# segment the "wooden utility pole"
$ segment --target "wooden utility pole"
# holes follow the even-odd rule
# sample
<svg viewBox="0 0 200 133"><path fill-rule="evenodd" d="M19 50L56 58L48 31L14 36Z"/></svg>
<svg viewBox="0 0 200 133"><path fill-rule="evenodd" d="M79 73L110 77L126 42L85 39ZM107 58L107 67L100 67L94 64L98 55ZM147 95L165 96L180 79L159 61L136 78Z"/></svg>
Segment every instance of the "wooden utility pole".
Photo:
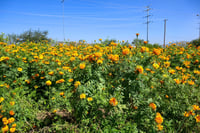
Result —
<svg viewBox="0 0 200 133"><path fill-rule="evenodd" d="M167 19L164 19L164 40L163 47L165 47L165 43L166 33L166 23Z"/></svg>

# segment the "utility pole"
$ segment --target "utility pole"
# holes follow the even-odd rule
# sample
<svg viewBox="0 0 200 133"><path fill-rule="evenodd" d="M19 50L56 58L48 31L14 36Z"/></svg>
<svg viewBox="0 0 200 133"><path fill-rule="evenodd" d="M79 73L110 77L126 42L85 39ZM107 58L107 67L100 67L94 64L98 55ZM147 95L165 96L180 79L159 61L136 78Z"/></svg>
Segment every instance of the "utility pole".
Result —
<svg viewBox="0 0 200 133"><path fill-rule="evenodd" d="M165 49L165 44L166 32L166 23L167 19L164 19L164 41L163 46Z"/></svg>
<svg viewBox="0 0 200 133"><path fill-rule="evenodd" d="M65 28L64 23L64 0L61 1L61 2L63 5L63 31L64 43L65 41L65 31L64 26Z"/></svg>
<svg viewBox="0 0 200 133"><path fill-rule="evenodd" d="M199 24L199 41L200 39L200 22ZM199 14L195 15L200 18L200 15Z"/></svg>
<svg viewBox="0 0 200 133"><path fill-rule="evenodd" d="M149 42L148 37L148 29L150 21L149 20L149 16L152 16L148 14L150 13L148 12L152 9L148 6L146 8L148 9L144 10L147 12L147 16L144 16L147 18L147 22L144 24L147 24L147 41L146 39L147 43Z"/></svg>

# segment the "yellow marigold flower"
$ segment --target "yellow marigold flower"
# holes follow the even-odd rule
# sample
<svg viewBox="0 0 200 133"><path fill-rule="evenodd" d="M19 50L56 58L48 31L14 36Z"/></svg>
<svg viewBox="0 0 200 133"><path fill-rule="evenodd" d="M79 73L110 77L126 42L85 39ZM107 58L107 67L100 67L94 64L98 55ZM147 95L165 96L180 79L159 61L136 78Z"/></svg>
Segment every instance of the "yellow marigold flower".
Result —
<svg viewBox="0 0 200 133"><path fill-rule="evenodd" d="M189 85L194 85L194 81L191 80L189 81L188 82Z"/></svg>
<svg viewBox="0 0 200 133"><path fill-rule="evenodd" d="M10 133L14 133L16 129L17 128L11 127L10 129Z"/></svg>
<svg viewBox="0 0 200 133"><path fill-rule="evenodd" d="M110 105L115 106L119 103L118 102L115 97L112 97L109 101Z"/></svg>
<svg viewBox="0 0 200 133"><path fill-rule="evenodd" d="M46 85L50 86L52 83L49 79L47 82L46 80Z"/></svg>
<svg viewBox="0 0 200 133"><path fill-rule="evenodd" d="M154 69L158 69L159 67L160 66L156 63L153 64Z"/></svg>
<svg viewBox="0 0 200 133"><path fill-rule="evenodd" d="M102 41L102 38L99 38L99 41Z"/></svg>
<svg viewBox="0 0 200 133"><path fill-rule="evenodd" d="M82 93L80 96L80 99L85 99L86 98L86 94Z"/></svg>
<svg viewBox="0 0 200 133"><path fill-rule="evenodd" d="M73 79L69 79L68 82L73 82Z"/></svg>
<svg viewBox="0 0 200 133"><path fill-rule="evenodd" d="M56 113L57 112L56 108L54 111L53 109L53 113Z"/></svg>
<svg viewBox="0 0 200 133"><path fill-rule="evenodd" d="M193 106L193 110L200 110L200 107L197 105L191 105Z"/></svg>
<svg viewBox="0 0 200 133"><path fill-rule="evenodd" d="M13 106L14 104L15 106L15 102L13 101L11 101L10 104L11 105Z"/></svg>
<svg viewBox="0 0 200 133"><path fill-rule="evenodd" d="M103 61L99 59L98 61L97 59L97 64L102 64L103 62Z"/></svg>
<svg viewBox="0 0 200 133"><path fill-rule="evenodd" d="M100 57L102 57L102 53L100 52L98 52L94 54L95 56L99 58Z"/></svg>
<svg viewBox="0 0 200 133"><path fill-rule="evenodd" d="M127 55L131 52L130 51L127 47L126 49L123 49L122 52L123 55Z"/></svg>
<svg viewBox="0 0 200 133"><path fill-rule="evenodd" d="M30 84L30 81L29 80L25 80L26 83L29 84Z"/></svg>
<svg viewBox="0 0 200 133"><path fill-rule="evenodd" d="M157 126L157 130L159 131L163 130L163 125L159 124Z"/></svg>
<svg viewBox="0 0 200 133"><path fill-rule="evenodd" d="M0 99L0 103L4 101L4 98L2 96Z"/></svg>
<svg viewBox="0 0 200 133"><path fill-rule="evenodd" d="M76 88L80 85L81 85L80 81L76 81L74 85Z"/></svg>
<svg viewBox="0 0 200 133"><path fill-rule="evenodd" d="M164 62L164 67L166 68L170 67L170 62Z"/></svg>
<svg viewBox="0 0 200 133"><path fill-rule="evenodd" d="M93 101L93 98L92 97L88 97L87 100L89 101Z"/></svg>
<svg viewBox="0 0 200 133"><path fill-rule="evenodd" d="M10 123L13 123L15 120L16 119L12 117L8 119L9 124Z"/></svg>
<svg viewBox="0 0 200 133"><path fill-rule="evenodd" d="M157 124L162 124L163 122L163 118L159 112L157 112L156 115L155 120Z"/></svg>
<svg viewBox="0 0 200 133"><path fill-rule="evenodd" d="M3 133L4 133L8 132L9 128L8 125L4 125L2 129L1 129Z"/></svg>
<svg viewBox="0 0 200 133"><path fill-rule="evenodd" d="M189 113L185 111L184 115L185 117L189 117Z"/></svg>
<svg viewBox="0 0 200 133"><path fill-rule="evenodd" d="M80 69L84 69L86 65L84 64L86 63L82 63L79 65Z"/></svg>
<svg viewBox="0 0 200 133"><path fill-rule="evenodd" d="M3 123L5 125L6 125L10 122L8 120L4 120Z"/></svg>
<svg viewBox="0 0 200 133"><path fill-rule="evenodd" d="M53 74L54 76L54 72L52 71L47 74L52 76Z"/></svg>
<svg viewBox="0 0 200 133"><path fill-rule="evenodd" d="M61 71L60 70L59 75L63 75L65 74Z"/></svg>
<svg viewBox="0 0 200 133"><path fill-rule="evenodd" d="M64 96L64 92L60 92L60 96Z"/></svg>
<svg viewBox="0 0 200 133"><path fill-rule="evenodd" d="M146 67L146 71L151 71L151 69L147 68Z"/></svg>
<svg viewBox="0 0 200 133"><path fill-rule="evenodd" d="M74 57L70 57L70 61L73 61L77 58Z"/></svg>
<svg viewBox="0 0 200 133"><path fill-rule="evenodd" d="M141 51L142 53L147 52L149 52L149 48L147 47L143 47L145 46L141 47Z"/></svg>
<svg viewBox="0 0 200 133"><path fill-rule="evenodd" d="M137 71L142 74L144 70L142 66L138 65L137 67L136 65L136 71Z"/></svg>
<svg viewBox="0 0 200 133"><path fill-rule="evenodd" d="M15 123L13 124L12 125L13 128L17 126L17 124Z"/></svg>
<svg viewBox="0 0 200 133"><path fill-rule="evenodd" d="M52 97L52 100L55 100L55 97Z"/></svg>
<svg viewBox="0 0 200 133"><path fill-rule="evenodd" d="M173 80L177 83L175 84L179 84L183 81L179 79L175 79Z"/></svg>
<svg viewBox="0 0 200 133"><path fill-rule="evenodd" d="M113 55L112 57L112 61L118 61L119 59L119 55L115 54L117 55Z"/></svg>
<svg viewBox="0 0 200 133"><path fill-rule="evenodd" d="M155 111L156 109L156 104L152 103L150 103L149 106L150 107Z"/></svg>
<svg viewBox="0 0 200 133"><path fill-rule="evenodd" d="M195 118L197 123L200 122L200 115L196 115Z"/></svg>
<svg viewBox="0 0 200 133"><path fill-rule="evenodd" d="M21 68L17 68L17 69L20 73L23 69Z"/></svg>
<svg viewBox="0 0 200 133"><path fill-rule="evenodd" d="M11 116L15 115L15 112L12 110L10 110L9 113Z"/></svg>
<svg viewBox="0 0 200 133"><path fill-rule="evenodd" d="M168 70L169 73L174 74L176 71L173 69Z"/></svg>

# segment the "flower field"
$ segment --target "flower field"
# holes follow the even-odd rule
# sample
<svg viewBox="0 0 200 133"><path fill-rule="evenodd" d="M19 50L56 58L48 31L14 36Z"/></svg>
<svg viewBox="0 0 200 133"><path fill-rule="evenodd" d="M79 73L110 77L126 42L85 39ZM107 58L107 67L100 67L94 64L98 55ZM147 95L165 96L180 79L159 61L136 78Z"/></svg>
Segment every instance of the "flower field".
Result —
<svg viewBox="0 0 200 133"><path fill-rule="evenodd" d="M107 45L102 43L102 38L97 43L90 45L84 42L73 44L68 43L51 46L49 42L34 43L30 42L17 44L8 45L4 42L0 42L0 124L1 132L17 132L21 133L26 132L134 132L200 132L200 47L196 47L189 43L186 47L177 46L175 43L165 48L149 48L144 45L135 47L130 45L125 45L124 41L117 43L112 42Z"/></svg>

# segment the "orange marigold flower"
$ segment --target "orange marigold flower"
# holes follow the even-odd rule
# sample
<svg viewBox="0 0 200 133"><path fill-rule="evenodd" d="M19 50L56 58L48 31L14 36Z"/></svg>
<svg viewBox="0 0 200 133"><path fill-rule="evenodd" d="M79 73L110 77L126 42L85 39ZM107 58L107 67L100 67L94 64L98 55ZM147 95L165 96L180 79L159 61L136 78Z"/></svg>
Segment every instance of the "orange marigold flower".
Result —
<svg viewBox="0 0 200 133"><path fill-rule="evenodd" d="M118 100L117 102L116 98L112 97L109 101L110 105L115 106L118 104Z"/></svg>
<svg viewBox="0 0 200 133"><path fill-rule="evenodd" d="M200 115L196 115L196 117L195 118L197 123L200 122Z"/></svg>
<svg viewBox="0 0 200 133"><path fill-rule="evenodd" d="M144 40L144 44L147 44L149 42L145 41Z"/></svg>
<svg viewBox="0 0 200 133"><path fill-rule="evenodd" d="M160 55L161 54L161 50L159 49L154 48L153 53L156 55Z"/></svg>
<svg viewBox="0 0 200 133"><path fill-rule="evenodd" d="M11 125L13 126L11 127L16 127L18 125L15 123Z"/></svg>
<svg viewBox="0 0 200 133"><path fill-rule="evenodd" d="M156 115L155 120L157 124L162 124L163 122L163 118L159 112L157 112Z"/></svg>
<svg viewBox="0 0 200 133"><path fill-rule="evenodd" d="M150 107L155 111L156 109L156 104L152 103L150 103L149 106Z"/></svg>
<svg viewBox="0 0 200 133"><path fill-rule="evenodd" d="M10 112L9 110L9 114L12 116L16 114L15 113L12 109Z"/></svg>
<svg viewBox="0 0 200 133"><path fill-rule="evenodd" d="M157 126L157 130L159 131L163 130L163 125L159 124Z"/></svg>
<svg viewBox="0 0 200 133"><path fill-rule="evenodd" d="M127 47L126 49L123 49L122 52L123 55L127 55L131 52L130 51Z"/></svg>
<svg viewBox="0 0 200 133"><path fill-rule="evenodd" d="M4 125L2 129L1 129L3 133L6 133L9 129L8 125Z"/></svg>
<svg viewBox="0 0 200 133"><path fill-rule="evenodd" d="M184 115L185 117L189 117L190 114L189 113L185 111Z"/></svg>
<svg viewBox="0 0 200 133"><path fill-rule="evenodd" d="M179 84L183 81L179 79L175 79L173 80L177 83L175 84Z"/></svg>
<svg viewBox="0 0 200 133"><path fill-rule="evenodd" d="M136 71L137 71L142 74L144 70L142 66L138 65L137 67L136 65Z"/></svg>
<svg viewBox="0 0 200 133"><path fill-rule="evenodd" d="M193 106L193 110L200 110L200 107L197 105L191 105Z"/></svg>
<svg viewBox="0 0 200 133"><path fill-rule="evenodd" d="M60 92L60 96L63 96L64 94L64 92Z"/></svg>
<svg viewBox="0 0 200 133"><path fill-rule="evenodd" d="M191 80L189 81L188 82L189 85L194 85L194 81Z"/></svg>
<svg viewBox="0 0 200 133"><path fill-rule="evenodd" d="M86 65L84 64L86 63L82 63L79 65L80 69L84 69Z"/></svg>
<svg viewBox="0 0 200 133"><path fill-rule="evenodd" d="M139 35L139 33L136 33L137 38Z"/></svg>
<svg viewBox="0 0 200 133"><path fill-rule="evenodd" d="M68 82L73 82L73 79L69 79Z"/></svg>
<svg viewBox="0 0 200 133"><path fill-rule="evenodd" d="M64 75L64 72L60 71L59 74L60 75Z"/></svg>

